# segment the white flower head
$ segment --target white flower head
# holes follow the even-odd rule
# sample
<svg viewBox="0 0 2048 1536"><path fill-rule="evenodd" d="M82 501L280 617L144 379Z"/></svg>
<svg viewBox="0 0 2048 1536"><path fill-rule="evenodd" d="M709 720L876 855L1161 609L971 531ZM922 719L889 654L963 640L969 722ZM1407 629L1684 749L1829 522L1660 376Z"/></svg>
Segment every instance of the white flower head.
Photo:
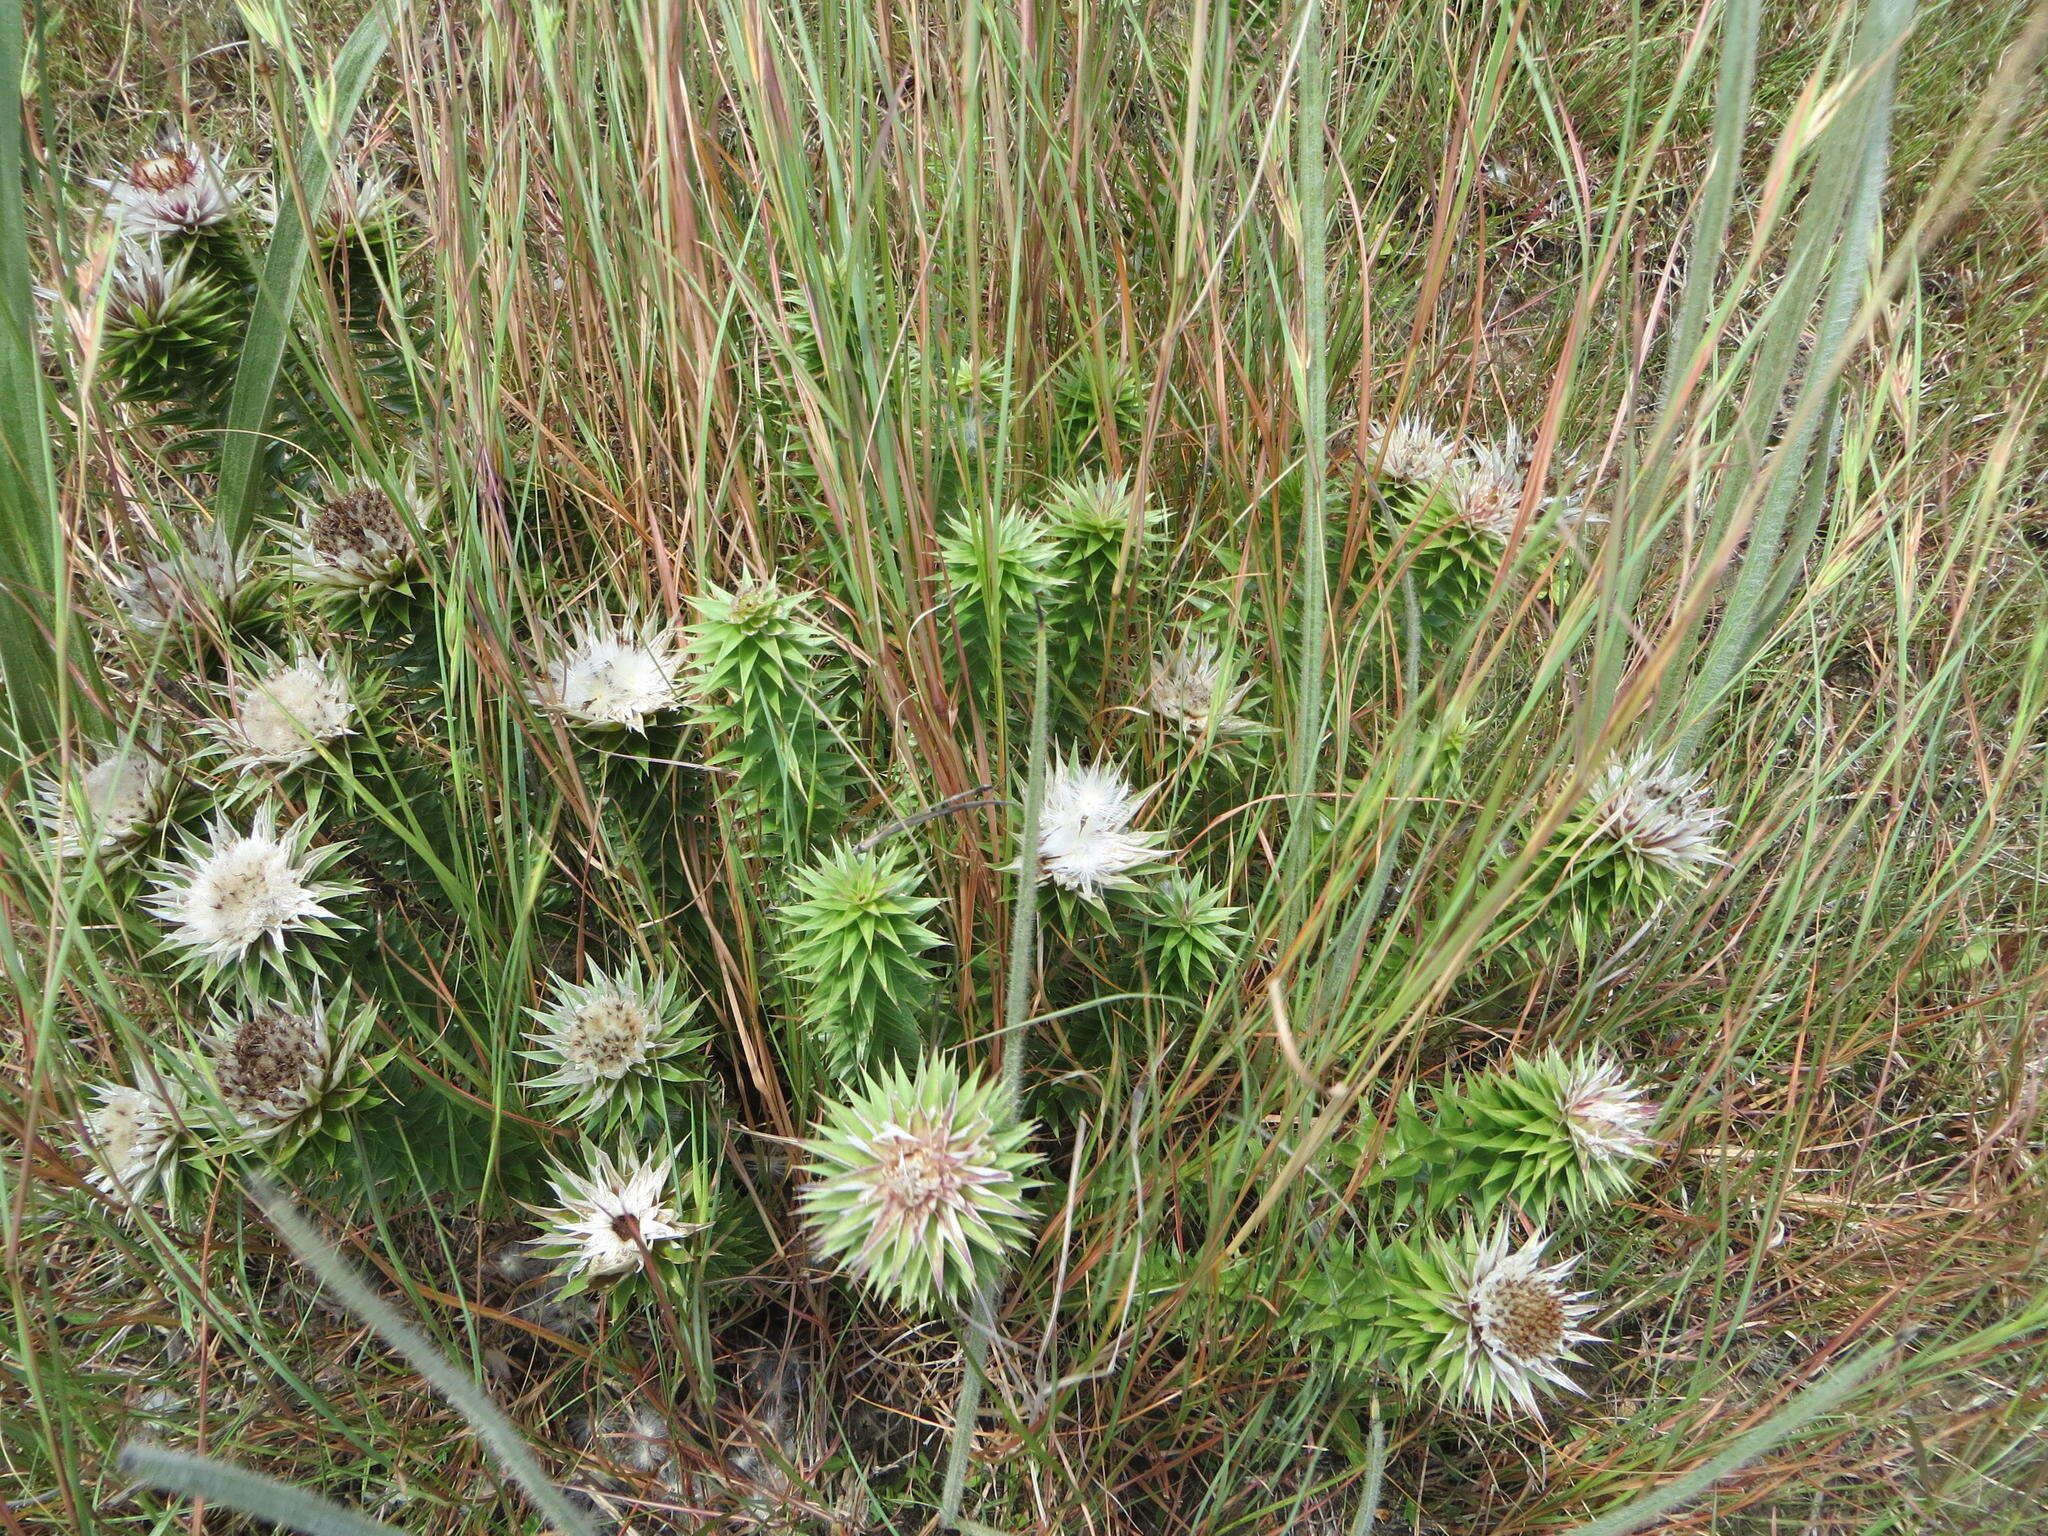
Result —
<svg viewBox="0 0 2048 1536"><path fill-rule="evenodd" d="M254 570L247 552L231 551L219 526L208 521L173 536L168 545L141 558L118 575L113 594L135 628L146 633L159 633L181 621L202 620L211 614L231 612Z"/></svg>
<svg viewBox="0 0 2048 1536"><path fill-rule="evenodd" d="M320 881L319 874L346 851L340 844L313 848L310 817L279 830L274 807L266 806L257 814L247 832L239 832L223 817L214 819L205 834L186 838L184 857L157 877L158 890L143 900L168 929L167 946L186 951L193 960L220 966L237 961L267 942L271 955L282 955L288 939L299 933L327 935L343 924L327 903L356 889L352 884Z"/></svg>
<svg viewBox="0 0 2048 1536"><path fill-rule="evenodd" d="M325 499L305 503L292 537L289 559L293 574L306 583L332 591L371 594L397 584L418 561L419 551L414 529L425 524L424 507L408 494L403 511L385 489L364 479L335 488Z"/></svg>
<svg viewBox="0 0 2048 1536"><path fill-rule="evenodd" d="M1155 659L1147 690L1147 700L1152 712L1169 721L1191 738L1206 739L1243 733L1252 725L1236 713L1251 690L1249 681L1240 681L1236 665L1227 665L1221 649L1213 639L1192 636L1162 651Z"/></svg>
<svg viewBox="0 0 2048 1536"><path fill-rule="evenodd" d="M558 1206L537 1209L543 1231L533 1244L536 1254L559 1264L571 1278L608 1279L639 1269L643 1253L703 1229L702 1225L683 1222L674 1207L672 1187L673 1158L656 1153L634 1162L597 1152L587 1175L557 1166L550 1177Z"/></svg>
<svg viewBox="0 0 2048 1536"><path fill-rule="evenodd" d="M567 636L546 635L539 646L538 673L528 691L534 707L571 725L595 729L645 732L649 717L675 708L680 704L685 661L682 641L674 627L646 619L599 616L580 619Z"/></svg>
<svg viewBox="0 0 2048 1536"><path fill-rule="evenodd" d="M93 1084L89 1090L97 1102L81 1115L78 1150L91 1166L85 1177L92 1188L109 1197L132 1204L140 1201L159 1176L183 1126L176 1091L167 1085L160 1090L116 1084Z"/></svg>
<svg viewBox="0 0 2048 1536"><path fill-rule="evenodd" d="M649 977L636 962L609 974L593 966L582 983L555 978L546 1008L530 1010L539 1028L525 1037L532 1048L520 1054L548 1069L528 1082L542 1102L579 1116L600 1108L635 1113L658 1106L663 1084L691 1082L703 1075L685 1055L707 1038L688 1027L696 1009L672 976L659 973Z"/></svg>
<svg viewBox="0 0 2048 1536"><path fill-rule="evenodd" d="M1631 1081L1618 1064L1593 1050L1569 1061L1559 1082L1559 1107L1571 1135L1584 1158L1593 1163L1609 1165L1652 1158L1656 1142L1650 1131L1660 1113L1660 1107L1643 1089Z"/></svg>
<svg viewBox="0 0 2048 1536"><path fill-rule="evenodd" d="M41 785L42 820L61 859L76 859L93 850L110 856L140 839L161 821L169 802L173 777L169 768L138 741L131 741L106 753L76 776L50 778Z"/></svg>
<svg viewBox="0 0 2048 1536"><path fill-rule="evenodd" d="M360 144L351 145L335 161L324 206L314 224L314 238L329 246L346 239L373 240L388 232L401 214L404 202L395 175Z"/></svg>
<svg viewBox="0 0 2048 1536"><path fill-rule="evenodd" d="M210 1053L210 1073L222 1104L235 1127L252 1142L295 1141L318 1129L324 1116L362 1097L351 1085L362 1060L362 1045L374 1018L366 1007L347 1019L325 1006L262 1000L238 1016L223 1016Z"/></svg>
<svg viewBox="0 0 2048 1536"><path fill-rule="evenodd" d="M209 727L232 752L227 767L287 770L310 762L326 745L355 732L356 708L345 662L335 654L317 655L301 646L289 662L268 656L233 690L228 716Z"/></svg>
<svg viewBox="0 0 2048 1536"><path fill-rule="evenodd" d="M1134 873L1159 861L1163 834L1155 831L1132 832L1129 827L1153 791L1134 792L1122 773L1104 764L1083 765L1076 759L1065 759L1054 768L1045 787L1038 837L1038 853L1045 878L1089 901L1099 902L1104 889L1135 885Z"/></svg>
<svg viewBox="0 0 2048 1536"><path fill-rule="evenodd" d="M239 199L208 150L187 142L171 142L127 167L119 177L97 183L110 194L106 210L131 237L188 235L224 222L233 212Z"/></svg>
<svg viewBox="0 0 2048 1536"><path fill-rule="evenodd" d="M1409 413L1390 424L1381 421L1366 424L1363 457L1381 480L1427 488L1449 485L1457 462L1456 444L1419 415Z"/></svg>
<svg viewBox="0 0 2048 1536"><path fill-rule="evenodd" d="M1723 810L1708 804L1709 796L1700 773L1679 771L1675 760L1644 753L1608 766L1594 787L1592 799L1600 832L1623 847L1655 863L1674 869L1725 862L1725 855L1715 842L1715 834L1729 823Z"/></svg>
<svg viewBox="0 0 2048 1536"><path fill-rule="evenodd" d="M1580 1362L1572 1347L1597 1338L1578 1326L1593 1307L1565 1287L1566 1278L1578 1262L1576 1258L1547 1266L1541 1261L1549 1238L1538 1236L1511 1254L1504 1228L1479 1244L1469 1260L1453 1276L1448 1308L1464 1325L1460 1366L1466 1391L1488 1415L1506 1403L1540 1417L1537 1388L1545 1383L1575 1392L1581 1390L1564 1371L1565 1365Z"/></svg>
<svg viewBox="0 0 2048 1536"><path fill-rule="evenodd" d="M1453 510L1468 527L1496 541L1506 542L1516 528L1525 494L1527 457L1519 432L1512 427L1502 440L1472 447L1467 458L1456 465L1449 483Z"/></svg>

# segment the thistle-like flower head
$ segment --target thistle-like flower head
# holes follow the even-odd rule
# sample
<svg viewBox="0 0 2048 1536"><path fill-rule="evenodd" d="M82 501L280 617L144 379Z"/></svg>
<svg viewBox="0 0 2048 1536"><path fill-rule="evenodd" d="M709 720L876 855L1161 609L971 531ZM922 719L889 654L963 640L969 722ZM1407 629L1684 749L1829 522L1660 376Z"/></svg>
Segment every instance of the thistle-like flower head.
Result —
<svg viewBox="0 0 2048 1536"><path fill-rule="evenodd" d="M1605 1166L1652 1159L1657 1142L1650 1132L1661 1112L1661 1106L1628 1077L1620 1065L1593 1049L1570 1058L1553 1056L1560 1114L1585 1162Z"/></svg>
<svg viewBox="0 0 2048 1536"><path fill-rule="evenodd" d="M1497 542L1506 542L1516 527L1525 493L1527 457L1519 432L1511 428L1502 440L1473 447L1467 459L1457 464L1449 482L1454 512L1467 527Z"/></svg>
<svg viewBox="0 0 2048 1536"><path fill-rule="evenodd" d="M113 594L134 627L146 633L159 633L173 625L233 611L253 571L253 562L245 551L231 551L220 527L208 521L174 533L164 546L146 555L118 574Z"/></svg>
<svg viewBox="0 0 2048 1536"><path fill-rule="evenodd" d="M138 741L114 748L75 776L50 778L41 785L41 819L61 859L76 859L93 850L107 856L124 850L159 824L168 806L173 779L169 769Z"/></svg>
<svg viewBox="0 0 2048 1536"><path fill-rule="evenodd" d="M555 978L546 1007L530 1011L539 1027L525 1037L532 1048L520 1053L545 1070L528 1081L538 1102L576 1120L596 1116L607 1128L616 1121L641 1119L658 1106L664 1084L700 1081L704 1075L692 1058L709 1037L690 1027L696 1008L671 975L647 975L636 961L609 974L593 966L582 983Z"/></svg>
<svg viewBox="0 0 2048 1536"><path fill-rule="evenodd" d="M323 498L303 505L289 554L293 573L308 584L333 591L372 594L398 583L418 561L419 550L413 529L425 523L423 508L413 500L403 512L385 489L364 479L340 485Z"/></svg>
<svg viewBox="0 0 2048 1536"><path fill-rule="evenodd" d="M1551 1050L1478 1075L1438 1094L1433 1127L1407 1126L1401 1139L1407 1144L1384 1165L1389 1179L1416 1187L1433 1209L1469 1204L1482 1218L1506 1201L1539 1220L1559 1205L1577 1215L1621 1197L1633 1185L1640 1163L1653 1157L1655 1141L1649 1132L1661 1109L1602 1052L1591 1049L1572 1054Z"/></svg>
<svg viewBox="0 0 2048 1536"><path fill-rule="evenodd" d="M346 851L341 845L313 846L310 817L279 829L274 806L260 809L246 832L239 832L225 817L215 817L205 834L186 837L181 861L168 865L155 881L159 888L144 902L169 929L166 946L185 952L195 962L219 966L239 961L267 942L267 955L281 956L290 937L304 933L328 935L344 924L327 903L356 890L352 884L320 881L319 874Z"/></svg>
<svg viewBox="0 0 2048 1536"><path fill-rule="evenodd" d="M189 142L172 142L131 164L116 178L98 183L109 193L108 214L119 222L126 233L135 237L188 235L224 222L233 212L238 199L209 152Z"/></svg>
<svg viewBox="0 0 2048 1536"><path fill-rule="evenodd" d="M1593 815L1599 833L1626 850L1671 869L1723 863L1726 857L1715 841L1715 834L1729 823L1722 809L1711 806L1701 773L1681 771L1674 760L1645 753L1609 766L1597 781L1592 794Z"/></svg>
<svg viewBox="0 0 2048 1536"><path fill-rule="evenodd" d="M558 1166L550 1172L557 1205L533 1208L540 1217L541 1235L532 1243L536 1255L560 1266L572 1282L613 1279L641 1268L643 1252L651 1255L659 1244L680 1239L702 1229L701 1224L683 1222L675 1207L673 1157L658 1152L636 1160L596 1152L587 1174Z"/></svg>
<svg viewBox="0 0 2048 1536"><path fill-rule="evenodd" d="M1038 833L1038 854L1045 877L1059 887L1098 904L1104 889L1133 886L1136 872L1160 861L1162 832L1129 830L1152 791L1134 792L1121 772L1105 764L1084 765L1071 757L1057 764L1046 783Z"/></svg>
<svg viewBox="0 0 2048 1536"><path fill-rule="evenodd" d="M241 1011L223 1014L210 1054L210 1074L223 1106L238 1133L250 1141L294 1147L321 1129L325 1118L358 1103L365 1093L363 1047L375 1018L367 1006L350 1015L326 1004L261 1000Z"/></svg>
<svg viewBox="0 0 2048 1536"><path fill-rule="evenodd" d="M1021 1248L1032 1231L1025 1196L1036 1181L1025 1176L1038 1159L1024 1148L1032 1130L997 1084L962 1075L944 1058L930 1057L911 1071L899 1063L874 1076L851 1101L831 1107L806 1146L811 1160L800 1204L820 1256L850 1271L886 1300L917 1310L966 1299L980 1280Z"/></svg>
<svg viewBox="0 0 2048 1536"><path fill-rule="evenodd" d="M345 662L337 653L317 654L301 646L290 661L264 656L232 693L227 717L210 726L230 752L228 768L285 770L306 764L318 755L322 747L355 732L356 709Z"/></svg>
<svg viewBox="0 0 2048 1536"><path fill-rule="evenodd" d="M1451 482L1458 455L1455 443L1418 414L1408 414L1391 423L1375 421L1366 425L1362 457L1381 480L1428 490L1446 486Z"/></svg>
<svg viewBox="0 0 2048 1536"><path fill-rule="evenodd" d="M547 636L539 647L539 674L530 687L529 698L536 708L579 728L645 732L650 717L680 705L685 663L684 646L674 627L641 618L616 619L600 615L580 618L568 635Z"/></svg>
<svg viewBox="0 0 2048 1536"><path fill-rule="evenodd" d="M1540 1417L1537 1392L1545 1384L1580 1392L1563 1368L1579 1361L1572 1347L1596 1339L1578 1325L1594 1308L1565 1286L1577 1258L1546 1266L1542 1261L1549 1239L1539 1236L1511 1253L1504 1228L1478 1244L1468 1259L1453 1268L1449 1309L1461 1324L1461 1355L1454 1369L1459 1392L1489 1416L1509 1404Z"/></svg>
<svg viewBox="0 0 2048 1536"><path fill-rule="evenodd" d="M404 200L395 175L361 145L351 145L335 159L324 205L314 221L312 232L315 241L330 247L345 241L376 242L388 236L402 214Z"/></svg>
<svg viewBox="0 0 2048 1536"><path fill-rule="evenodd" d="M1236 714L1250 691L1250 682L1240 680L1238 666L1227 662L1220 647L1208 637L1189 637L1164 650L1155 658L1146 696L1151 711L1179 728L1187 736L1198 741L1239 734L1250 728L1252 723Z"/></svg>
<svg viewBox="0 0 2048 1536"><path fill-rule="evenodd" d="M81 1115L77 1148L89 1165L86 1177L92 1188L109 1197L132 1205L140 1201L159 1177L183 1127L176 1089L168 1085L155 1089L100 1082L89 1089L96 1102Z"/></svg>

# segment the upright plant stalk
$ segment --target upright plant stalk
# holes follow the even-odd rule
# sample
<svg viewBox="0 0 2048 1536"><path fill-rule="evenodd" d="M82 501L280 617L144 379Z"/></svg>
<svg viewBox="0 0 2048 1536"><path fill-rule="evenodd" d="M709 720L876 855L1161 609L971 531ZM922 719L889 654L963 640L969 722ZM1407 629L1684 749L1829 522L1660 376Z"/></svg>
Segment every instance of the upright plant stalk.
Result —
<svg viewBox="0 0 2048 1536"><path fill-rule="evenodd" d="M1327 660L1326 464L1327 420L1327 321L1325 129L1329 85L1323 68L1323 0L1307 0L1302 12L1297 85L1299 108L1297 153L1305 363L1301 389L1304 456L1298 542L1301 576L1302 629L1297 678L1297 704L1289 767L1290 818L1281 878L1290 912L1297 916L1306 899L1306 866L1314 823L1311 802L1320 754Z"/></svg>
<svg viewBox="0 0 2048 1536"><path fill-rule="evenodd" d="M1029 1004L1039 879L1038 832L1048 752L1049 668L1048 632L1041 615L1035 645L1033 706L1029 730L1027 777L1019 842L1018 875L1002 1021L1003 1037L1002 1089L1013 1104L1021 1092L1027 1041L1024 1025ZM969 1457L983 1393L986 1356L994 1326L994 1300L1005 1277L995 1268L976 1292L964 1327L966 1370L957 1402L938 1515L942 1528L963 1529L960 1512Z"/></svg>

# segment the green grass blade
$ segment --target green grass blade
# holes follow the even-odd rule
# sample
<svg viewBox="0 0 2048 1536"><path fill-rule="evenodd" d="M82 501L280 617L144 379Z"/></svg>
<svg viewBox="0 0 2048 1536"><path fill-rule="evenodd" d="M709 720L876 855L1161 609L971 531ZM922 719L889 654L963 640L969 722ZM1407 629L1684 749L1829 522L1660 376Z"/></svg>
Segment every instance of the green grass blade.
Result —
<svg viewBox="0 0 2048 1536"><path fill-rule="evenodd" d="M1723 1452L1664 1487L1628 1503L1609 1514L1572 1530L1567 1536L1624 1536L1640 1529L1712 1487L1716 1483L1796 1436L1807 1424L1841 1406L1872 1373L1892 1347L1888 1342L1871 1346L1833 1370L1761 1424L1736 1437Z"/></svg>
<svg viewBox="0 0 2048 1536"><path fill-rule="evenodd" d="M46 743L54 727L53 687L56 671L47 634L56 579L59 518L50 447L45 379L38 358L36 305L32 289L25 202L19 193L25 179L22 85L26 36L22 0L6 0L0 15L0 186L10 190L0 198L0 570L0 674L4 674L13 740L26 749Z"/></svg>
<svg viewBox="0 0 2048 1536"><path fill-rule="evenodd" d="M122 1448L117 1459L121 1471L139 1483L162 1492L179 1494L242 1513L305 1536L404 1536L397 1528L351 1511L284 1482L203 1456L180 1452L145 1443L130 1443Z"/></svg>
<svg viewBox="0 0 2048 1536"><path fill-rule="evenodd" d="M246 340L238 363L226 413L214 514L231 544L239 546L251 525L260 491L263 436L274 408L277 382L289 342L308 255L305 223L282 206L259 277ZM307 211L323 206L338 149L389 39L388 17L381 2L360 22L336 60L325 95L324 112L312 114L312 130L300 160L299 177Z"/></svg>

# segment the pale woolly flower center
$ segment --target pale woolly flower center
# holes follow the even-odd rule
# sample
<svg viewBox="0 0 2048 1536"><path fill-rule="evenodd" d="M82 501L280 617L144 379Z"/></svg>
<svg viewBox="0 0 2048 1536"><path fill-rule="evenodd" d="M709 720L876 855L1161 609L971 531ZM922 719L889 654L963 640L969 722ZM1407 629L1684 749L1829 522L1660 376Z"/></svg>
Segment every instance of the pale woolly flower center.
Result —
<svg viewBox="0 0 2048 1536"><path fill-rule="evenodd" d="M646 1062L652 1049L655 1021L644 1003L628 994L614 993L584 1000L569 1009L553 1043L565 1062L589 1074L590 1078L617 1080Z"/></svg>
<svg viewBox="0 0 2048 1536"><path fill-rule="evenodd" d="M118 1177L129 1178L150 1164L166 1144L170 1130L161 1104L149 1095L128 1086L105 1091L101 1102L84 1115L83 1125L87 1141L98 1159Z"/></svg>
<svg viewBox="0 0 2048 1536"><path fill-rule="evenodd" d="M285 760L311 756L315 745L347 732L351 710L347 696L315 662L305 662L251 684L239 697L235 729L251 756L265 760Z"/></svg>
<svg viewBox="0 0 2048 1536"><path fill-rule="evenodd" d="M872 1181L877 1200L896 1221L921 1223L929 1220L943 1208L968 1209L972 1203L962 1194L980 1181L967 1149L956 1142L952 1128L944 1123L909 1126L889 1125L882 1128L874 1146L875 1162Z"/></svg>
<svg viewBox="0 0 2048 1536"><path fill-rule="evenodd" d="M279 933L307 912L312 896L291 862L290 851L284 845L260 838L244 838L220 851L197 871L183 901L188 921L220 944L243 948L266 936Z"/></svg>
<svg viewBox="0 0 2048 1536"><path fill-rule="evenodd" d="M1646 1128L1657 1112L1610 1074L1602 1074L1567 1096L1563 1110L1573 1138L1588 1155L1605 1162L1648 1155L1649 1139Z"/></svg>
<svg viewBox="0 0 2048 1536"><path fill-rule="evenodd" d="M162 194L174 192L193 183L200 173L201 165L197 157L185 151L171 150L139 161L130 169L129 182L141 190Z"/></svg>

